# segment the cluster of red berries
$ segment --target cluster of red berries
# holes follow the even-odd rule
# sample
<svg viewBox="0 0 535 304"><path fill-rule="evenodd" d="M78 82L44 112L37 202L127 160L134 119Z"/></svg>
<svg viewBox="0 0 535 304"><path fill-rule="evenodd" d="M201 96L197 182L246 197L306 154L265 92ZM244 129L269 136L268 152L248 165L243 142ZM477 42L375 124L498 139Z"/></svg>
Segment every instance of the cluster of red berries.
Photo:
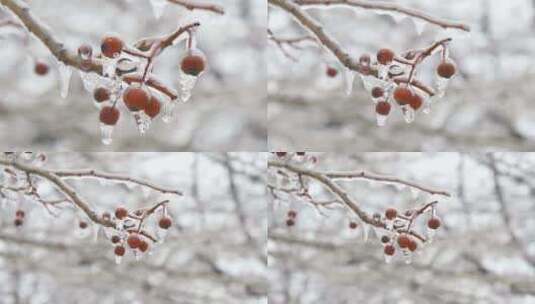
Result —
<svg viewBox="0 0 535 304"><path fill-rule="evenodd" d="M297 211L293 210L289 210L287 213L286 225L289 227L293 227L295 225L297 217Z"/></svg>
<svg viewBox="0 0 535 304"><path fill-rule="evenodd" d="M15 214L15 216L14 223L15 227L21 227L24 223L25 217L25 213L23 210L19 209L18 209Z"/></svg>
<svg viewBox="0 0 535 304"><path fill-rule="evenodd" d="M121 258L125 255L127 247L131 249L136 257L147 252L150 247L150 241L155 241L143 233L142 227L140 224L136 229L126 228L122 234L115 234L109 239L114 246L114 253L116 257L116 262L120 263ZM121 221L125 221L129 218L136 219L143 215L143 211L137 210L132 217L126 208L121 206L116 208L115 213L115 218ZM163 215L158 221L158 227L166 232L172 225L173 221L169 216ZM111 217L107 212L103 217L109 220ZM118 227L121 229L126 227Z"/></svg>
<svg viewBox="0 0 535 304"><path fill-rule="evenodd" d="M385 212L385 217L387 225L387 229L391 233L388 235L383 235L381 238L381 242L384 246L383 250L386 261L389 262L396 252L398 247L402 251L407 263L410 263L410 255L418 249L420 240L409 230L410 225L415 218L412 216L416 214L410 209L401 216L399 215L397 210L393 208L388 208ZM441 226L441 222L439 218L433 215L428 219L427 224L428 233L429 237L427 241L431 240L435 230ZM408 226L402 224L400 227L396 227L394 221L397 219L402 219L410 222Z"/></svg>

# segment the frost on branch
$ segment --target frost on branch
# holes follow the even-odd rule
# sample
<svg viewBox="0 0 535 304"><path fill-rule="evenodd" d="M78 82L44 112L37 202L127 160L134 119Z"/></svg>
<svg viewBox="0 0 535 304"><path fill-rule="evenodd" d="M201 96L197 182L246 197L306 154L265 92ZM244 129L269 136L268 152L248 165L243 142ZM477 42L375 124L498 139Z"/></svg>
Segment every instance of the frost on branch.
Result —
<svg viewBox="0 0 535 304"><path fill-rule="evenodd" d="M344 225L339 229L348 229L347 237L354 237L360 234L362 239L366 244L371 236L376 236L383 249L382 254L388 264L394 257L398 257L406 263L411 264L414 254L433 241L436 231L441 225L441 220L437 211L437 206L443 197L450 197L448 192L425 187L415 183L389 176L385 176L359 171L347 171L333 172L316 170L317 156L302 152L272 152L272 158L268 163L270 179L267 187L277 207L286 210L284 221L286 226L293 231L299 227L300 215L300 210L312 206L318 215L327 218L330 211L341 210L348 215L349 225ZM376 212L372 215L365 211L365 205L355 200L348 194L348 183L363 180L378 184L394 184L401 192L406 188L410 189L412 194L407 206L402 209L394 206L385 209L382 213ZM344 188L340 181L344 181Z"/></svg>

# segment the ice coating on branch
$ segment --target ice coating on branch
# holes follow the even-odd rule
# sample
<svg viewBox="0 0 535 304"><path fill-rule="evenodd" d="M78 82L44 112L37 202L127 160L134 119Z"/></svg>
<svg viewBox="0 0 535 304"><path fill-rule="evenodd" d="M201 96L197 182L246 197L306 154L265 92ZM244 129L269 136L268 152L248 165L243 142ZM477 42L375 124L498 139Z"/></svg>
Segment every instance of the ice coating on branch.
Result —
<svg viewBox="0 0 535 304"><path fill-rule="evenodd" d="M105 77L113 77L116 75L116 71L118 60L118 58L109 58L105 57L103 60L103 73Z"/></svg>
<svg viewBox="0 0 535 304"><path fill-rule="evenodd" d="M355 72L352 70L348 68L344 68L345 86L345 91L346 95L351 95L351 94L353 90L353 85L355 76Z"/></svg>
<svg viewBox="0 0 535 304"><path fill-rule="evenodd" d="M194 88L198 78L197 76L189 75L182 72L180 74L179 80L181 88L180 89L180 98L182 102L187 102L191 97L193 88Z"/></svg>
<svg viewBox="0 0 535 304"><path fill-rule="evenodd" d="M65 99L68 95L70 83L70 81L72 74L72 69L71 67L66 65L62 62L58 61L58 66L60 79L60 94L63 99Z"/></svg>
<svg viewBox="0 0 535 304"><path fill-rule="evenodd" d="M156 19L159 19L163 14L168 3L168 1L166 0L150 0L150 4L151 4L154 15Z"/></svg>
<svg viewBox="0 0 535 304"><path fill-rule="evenodd" d="M99 79L100 78L96 73L80 71L80 76L82 80L84 88L87 92L93 93L94 89L98 85Z"/></svg>
<svg viewBox="0 0 535 304"><path fill-rule="evenodd" d="M100 125L101 135L101 140L104 145L110 145L112 142L112 135L114 127L114 126L109 125L101 123Z"/></svg>

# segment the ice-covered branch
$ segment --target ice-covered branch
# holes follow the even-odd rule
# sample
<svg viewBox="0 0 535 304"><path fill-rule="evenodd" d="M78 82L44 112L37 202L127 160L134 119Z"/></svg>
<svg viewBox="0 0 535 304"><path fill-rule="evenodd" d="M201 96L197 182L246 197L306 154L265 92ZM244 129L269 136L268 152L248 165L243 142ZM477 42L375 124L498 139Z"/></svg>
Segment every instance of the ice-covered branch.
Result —
<svg viewBox="0 0 535 304"><path fill-rule="evenodd" d="M224 7L213 4L202 2L190 0L167 0L168 2L176 4L184 7L189 10L204 10L213 12L219 14L223 15L225 12Z"/></svg>

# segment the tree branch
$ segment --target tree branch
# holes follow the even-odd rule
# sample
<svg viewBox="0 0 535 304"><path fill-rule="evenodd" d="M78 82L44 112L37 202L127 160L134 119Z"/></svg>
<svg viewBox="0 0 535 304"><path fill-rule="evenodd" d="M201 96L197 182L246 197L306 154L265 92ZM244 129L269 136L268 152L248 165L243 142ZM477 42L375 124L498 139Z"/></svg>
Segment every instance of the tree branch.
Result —
<svg viewBox="0 0 535 304"><path fill-rule="evenodd" d="M184 7L189 10L205 10L213 12L221 15L225 14L224 8L221 6L216 5L207 3L202 3L197 1L185 0L168 0L168 2L176 4Z"/></svg>

